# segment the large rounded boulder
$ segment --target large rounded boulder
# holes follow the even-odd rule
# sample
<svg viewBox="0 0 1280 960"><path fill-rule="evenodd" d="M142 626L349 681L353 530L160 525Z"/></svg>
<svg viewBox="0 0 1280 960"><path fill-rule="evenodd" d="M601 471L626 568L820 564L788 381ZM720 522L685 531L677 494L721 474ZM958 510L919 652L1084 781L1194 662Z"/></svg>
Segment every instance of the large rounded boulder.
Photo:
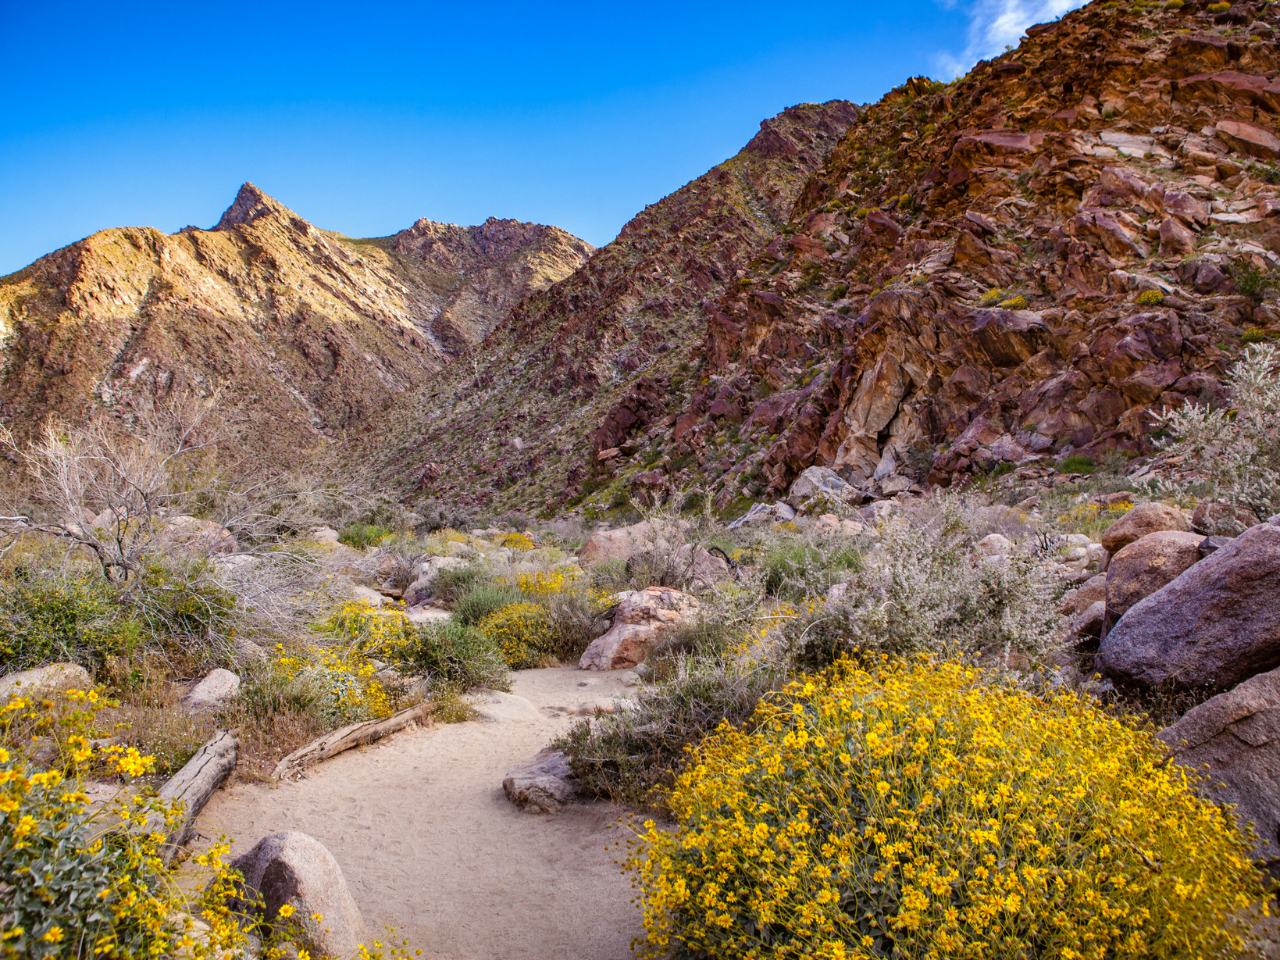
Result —
<svg viewBox="0 0 1280 960"><path fill-rule="evenodd" d="M1165 686L1192 688L1226 689L1265 671L1280 667L1280 527L1278 516L1230 541L1128 610L1105 637L1097 654L1097 669L1119 683L1147 688Z"/></svg>
<svg viewBox="0 0 1280 960"><path fill-rule="evenodd" d="M1150 534L1164 531L1191 532L1191 523L1182 511L1171 505L1153 502L1141 504L1131 509L1103 533L1100 542L1109 553L1114 555L1126 546Z"/></svg>
<svg viewBox="0 0 1280 960"><path fill-rule="evenodd" d="M1204 538L1197 534L1174 531L1161 531L1141 538L1125 546L1111 559L1106 576L1106 601L1108 616L1113 623L1136 604L1174 580L1200 559L1199 547Z"/></svg>

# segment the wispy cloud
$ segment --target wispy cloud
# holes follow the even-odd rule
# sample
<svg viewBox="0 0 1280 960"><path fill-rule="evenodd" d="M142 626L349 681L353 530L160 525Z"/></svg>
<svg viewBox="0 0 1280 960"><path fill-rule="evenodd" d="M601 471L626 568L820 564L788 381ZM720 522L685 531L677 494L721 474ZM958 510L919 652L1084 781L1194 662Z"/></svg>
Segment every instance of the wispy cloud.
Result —
<svg viewBox="0 0 1280 960"><path fill-rule="evenodd" d="M979 60L1001 53L1009 45L1016 46L1024 32L1030 25L1054 20L1072 10L1085 5L1086 0L937 0L947 7L960 7L966 11L969 17L965 48L961 52L941 51L935 57L939 70L949 79L963 73Z"/></svg>

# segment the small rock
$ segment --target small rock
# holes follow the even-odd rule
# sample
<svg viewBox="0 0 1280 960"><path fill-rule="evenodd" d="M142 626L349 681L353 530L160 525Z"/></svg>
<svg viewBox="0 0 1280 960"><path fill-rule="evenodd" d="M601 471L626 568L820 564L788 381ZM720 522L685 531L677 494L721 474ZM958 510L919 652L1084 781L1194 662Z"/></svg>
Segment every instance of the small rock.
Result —
<svg viewBox="0 0 1280 960"><path fill-rule="evenodd" d="M1082 613L1096 601L1106 601L1106 583L1107 579L1105 574L1099 574L1094 576L1079 587L1076 591L1074 597L1074 612L1078 614Z"/></svg>
<svg viewBox="0 0 1280 960"><path fill-rule="evenodd" d="M356 601L361 601L370 604L375 607L380 607L384 604L385 600L382 594L375 590L361 585L351 584L348 588L348 592L352 599Z"/></svg>
<svg viewBox="0 0 1280 960"><path fill-rule="evenodd" d="M1177 508L1161 503L1146 503L1136 506L1108 528L1101 537L1101 544L1112 556L1129 544L1149 534L1164 531L1191 532L1189 519Z"/></svg>
<svg viewBox="0 0 1280 960"><path fill-rule="evenodd" d="M665 527L661 525L655 526L646 521L614 530L596 531L578 552L578 557L583 563L592 564L616 560L625 560L637 554L658 551L673 551L685 542L683 531L675 525Z"/></svg>
<svg viewBox="0 0 1280 960"><path fill-rule="evenodd" d="M1096 649L1104 629L1107 612L1107 604L1102 600L1097 600L1091 604L1073 620L1064 639L1064 645L1084 650Z"/></svg>
<svg viewBox="0 0 1280 960"><path fill-rule="evenodd" d="M482 690L472 694L468 699L480 720L492 723L540 721L543 717L528 699L498 691Z"/></svg>
<svg viewBox="0 0 1280 960"><path fill-rule="evenodd" d="M530 760L509 769L503 781L503 789L510 800L528 813L557 813L563 804L570 802L578 796L578 788L564 753L552 747L545 747Z"/></svg>
<svg viewBox="0 0 1280 960"><path fill-rule="evenodd" d="M803 471L791 486L788 499L791 505L797 508L806 501L816 496L822 495L836 501L846 501L854 495L854 488L830 468L819 466L811 466Z"/></svg>
<svg viewBox="0 0 1280 960"><path fill-rule="evenodd" d="M327 849L313 837L297 831L288 831L263 838L250 851L233 861L232 867L240 872L247 886L257 891L263 901L265 917L269 924L276 921L281 907L287 904L294 908L294 917L306 926L310 946L327 956L338 957L355 956L361 944L369 940L365 923L350 893L338 863ZM321 914L322 922L318 924L310 920L311 914Z"/></svg>
<svg viewBox="0 0 1280 960"><path fill-rule="evenodd" d="M779 501L773 504L758 503L752 506L746 514L727 525L727 529L735 529L747 525L761 523L786 522L794 520L796 512L787 502Z"/></svg>
<svg viewBox="0 0 1280 960"><path fill-rule="evenodd" d="M38 690L71 689L88 690L92 685L91 677L82 666L72 663L58 663L13 673L0 677L0 695L7 695L11 693L32 693Z"/></svg>
<svg viewBox="0 0 1280 960"><path fill-rule="evenodd" d="M195 710L214 709L237 694L241 683L240 677L226 669L216 668L208 673L184 698L184 702L188 709Z"/></svg>

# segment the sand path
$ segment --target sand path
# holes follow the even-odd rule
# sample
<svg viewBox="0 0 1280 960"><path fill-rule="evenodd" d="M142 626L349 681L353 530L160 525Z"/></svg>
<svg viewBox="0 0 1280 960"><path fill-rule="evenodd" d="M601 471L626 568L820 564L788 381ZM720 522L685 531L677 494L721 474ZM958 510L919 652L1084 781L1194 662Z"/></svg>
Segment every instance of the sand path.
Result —
<svg viewBox="0 0 1280 960"><path fill-rule="evenodd" d="M624 692L619 675L558 668L513 673L512 693L530 701L537 710L511 710L512 718L499 722L478 721L406 731L375 744L348 752L310 770L306 779L271 786L239 785L214 795L201 818L202 833L234 837L233 858L269 834L294 828L318 838L335 856L373 935L389 927L437 960L624 960L631 957L630 940L642 930L630 883L615 863L625 831L614 827L622 812L604 803L571 805L557 816L525 814L508 801L500 785L507 768L532 756L572 722L556 711Z"/></svg>

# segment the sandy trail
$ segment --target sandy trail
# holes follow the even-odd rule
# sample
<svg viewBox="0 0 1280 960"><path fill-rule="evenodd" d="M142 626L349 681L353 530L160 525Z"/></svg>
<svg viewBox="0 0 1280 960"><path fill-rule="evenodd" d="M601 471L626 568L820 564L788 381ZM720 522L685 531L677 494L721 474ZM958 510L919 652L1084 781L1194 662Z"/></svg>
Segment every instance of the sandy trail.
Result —
<svg viewBox="0 0 1280 960"><path fill-rule="evenodd" d="M506 799L500 782L509 767L532 756L571 722L552 712L624 692L619 675L559 668L513 673L512 694L528 699L538 710L505 722L473 722L407 731L311 768L306 779L272 786L237 786L214 795L201 818L202 833L215 838L222 832L235 839L233 858L269 834L294 828L318 838L336 857L372 934L381 935L387 926L437 960L622 960L633 957L629 941L643 929L630 884L615 862L626 831L614 827L622 812L606 803L572 805L556 816L524 814Z"/></svg>

